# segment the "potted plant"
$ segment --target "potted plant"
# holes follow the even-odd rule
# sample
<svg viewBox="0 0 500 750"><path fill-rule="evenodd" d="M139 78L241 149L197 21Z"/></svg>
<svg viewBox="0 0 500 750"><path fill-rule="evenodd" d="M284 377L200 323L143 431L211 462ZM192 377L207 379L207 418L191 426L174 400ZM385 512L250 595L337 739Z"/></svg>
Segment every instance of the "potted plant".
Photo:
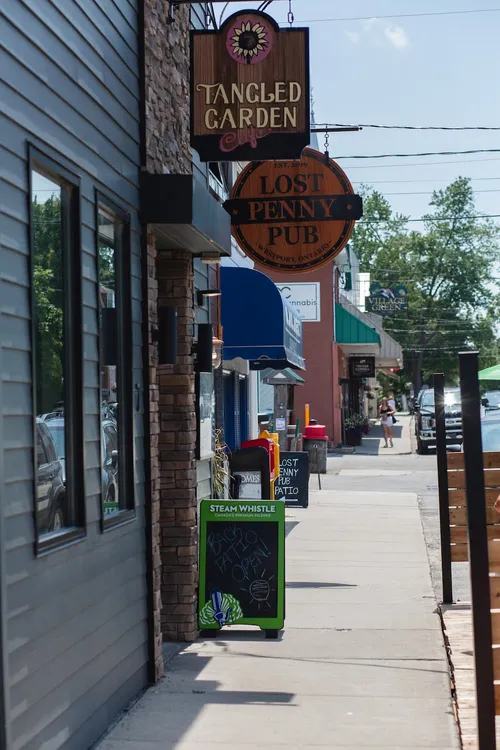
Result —
<svg viewBox="0 0 500 750"><path fill-rule="evenodd" d="M364 420L363 414L353 414L346 418L345 422L346 444L352 446L357 446L361 445Z"/></svg>

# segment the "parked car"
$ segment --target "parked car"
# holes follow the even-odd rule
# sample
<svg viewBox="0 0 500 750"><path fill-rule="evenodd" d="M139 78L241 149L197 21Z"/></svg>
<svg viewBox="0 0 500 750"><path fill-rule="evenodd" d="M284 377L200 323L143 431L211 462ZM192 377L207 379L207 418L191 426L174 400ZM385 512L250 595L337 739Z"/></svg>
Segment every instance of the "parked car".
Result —
<svg viewBox="0 0 500 750"><path fill-rule="evenodd" d="M66 495L62 464L58 458L55 444L50 431L47 426L41 419L37 418L36 423L36 496L38 529L41 534L61 530L66 524Z"/></svg>
<svg viewBox="0 0 500 750"><path fill-rule="evenodd" d="M500 408L499 410L487 411L484 414L481 419L481 426L482 448L483 452L496 451L500 451ZM461 450L463 453L463 443L461 446Z"/></svg>
<svg viewBox="0 0 500 750"><path fill-rule="evenodd" d="M500 409L500 391L489 391L484 394L482 399L487 411L498 410Z"/></svg>
<svg viewBox="0 0 500 750"><path fill-rule="evenodd" d="M118 438L116 421L105 418L102 422L102 444L103 448L102 467L103 496L105 503L118 503ZM57 456L62 464L63 478L64 483L66 482L65 463L65 457L64 416L58 413L43 414L43 422L49 430L55 445Z"/></svg>
<svg viewBox="0 0 500 750"><path fill-rule="evenodd" d="M427 389L420 392L418 402L416 406L415 432L417 441L417 453L422 454L427 453L428 449L436 446L434 389ZM445 388L444 394L445 406L446 438L447 445L460 445L462 441L461 398L459 388Z"/></svg>

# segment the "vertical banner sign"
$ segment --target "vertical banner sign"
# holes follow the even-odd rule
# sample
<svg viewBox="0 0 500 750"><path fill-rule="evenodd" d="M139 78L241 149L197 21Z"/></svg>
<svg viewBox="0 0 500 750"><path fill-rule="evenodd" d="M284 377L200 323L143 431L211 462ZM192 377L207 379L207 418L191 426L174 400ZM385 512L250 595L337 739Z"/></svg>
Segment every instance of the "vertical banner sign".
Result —
<svg viewBox="0 0 500 750"><path fill-rule="evenodd" d="M235 239L253 261L267 268L289 273L309 272L332 261L346 245L354 228L354 221L362 217L362 198L354 193L350 182L340 166L320 152L307 148L299 159L291 161L255 161L248 164L239 176L232 190L230 199L223 204L231 217L232 233Z"/></svg>
<svg viewBox="0 0 500 750"><path fill-rule="evenodd" d="M285 587L284 566L285 542L285 504L279 500L202 500L200 512L200 573L199 596L199 626L201 630L217 630L226 625L239 624L255 625L265 630L280 630L284 624Z"/></svg>
<svg viewBox="0 0 500 750"><path fill-rule="evenodd" d="M310 139L309 29L305 28L282 28L268 15L256 10L236 12L226 20L218 31L195 30L191 32L191 146L198 151L201 161L246 161L275 158L298 158Z"/></svg>

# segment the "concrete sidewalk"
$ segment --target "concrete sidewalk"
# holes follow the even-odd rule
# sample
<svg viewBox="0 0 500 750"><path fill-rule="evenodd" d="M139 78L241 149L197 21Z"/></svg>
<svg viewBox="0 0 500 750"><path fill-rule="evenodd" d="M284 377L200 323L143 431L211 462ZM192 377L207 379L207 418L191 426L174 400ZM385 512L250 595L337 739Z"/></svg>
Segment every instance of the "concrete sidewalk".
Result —
<svg viewBox="0 0 500 750"><path fill-rule="evenodd" d="M98 750L220 750L227 747L242 750L355 750L454 750L460 747L452 708L447 660L431 584L416 495L398 492L381 493L330 491L311 491L311 507L288 512L286 625L281 641L266 641L260 632L243 632L235 627L214 641L202 640L181 650L168 665L166 678L139 701L100 745Z"/></svg>
<svg viewBox="0 0 500 750"><path fill-rule="evenodd" d="M388 453L396 455L404 455L412 453L410 431L412 422L411 417L407 414L400 414L396 414L397 422L393 427L393 438L394 448L384 448L383 430L379 422L373 424L368 435L364 435L362 441L362 445L355 448L355 453L361 455L375 455L381 453Z"/></svg>

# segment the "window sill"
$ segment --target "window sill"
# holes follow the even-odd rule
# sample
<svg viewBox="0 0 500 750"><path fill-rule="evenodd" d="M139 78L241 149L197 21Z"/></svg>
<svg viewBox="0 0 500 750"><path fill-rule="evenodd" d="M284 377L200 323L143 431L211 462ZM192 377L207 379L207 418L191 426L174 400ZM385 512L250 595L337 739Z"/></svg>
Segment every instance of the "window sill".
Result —
<svg viewBox="0 0 500 750"><path fill-rule="evenodd" d="M70 528L57 534L47 535L37 540L35 544L35 553L36 557L44 556L52 552L58 551L86 539L86 533L84 528Z"/></svg>
<svg viewBox="0 0 500 750"><path fill-rule="evenodd" d="M110 516L105 516L102 521L102 530L104 533L120 526L134 522L136 519L136 512L134 508L129 510L124 510Z"/></svg>

